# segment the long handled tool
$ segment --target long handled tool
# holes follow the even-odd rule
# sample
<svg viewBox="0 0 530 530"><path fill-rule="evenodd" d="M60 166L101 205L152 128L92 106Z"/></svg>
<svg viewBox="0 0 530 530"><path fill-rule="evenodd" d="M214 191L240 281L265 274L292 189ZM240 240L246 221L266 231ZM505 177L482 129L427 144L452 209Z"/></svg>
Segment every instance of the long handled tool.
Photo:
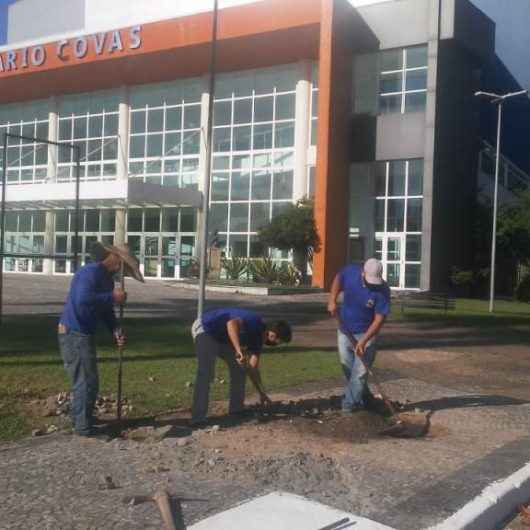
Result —
<svg viewBox="0 0 530 530"><path fill-rule="evenodd" d="M117 405L117 420L120 421L121 419L122 407L122 389L123 367L123 346L120 344L118 344L118 354L119 358L118 375ZM125 284L124 263L122 260L120 271L120 277L119 279L120 287L125 293ZM124 315L124 304L121 302L119 310L118 329L122 332L123 319Z"/></svg>
<svg viewBox="0 0 530 530"><path fill-rule="evenodd" d="M391 414L393 422L393 425L381 432L381 434L397 437L410 438L422 437L426 435L429 429L431 412L427 413L417 413L404 415L397 412L393 404L384 391L380 380L366 363L363 357L355 352L357 341L351 332L347 331L346 327L342 323L340 317L337 315L338 324L340 329L348 338L355 353L354 353L363 365L366 372L371 379L377 391L380 395L385 405Z"/></svg>

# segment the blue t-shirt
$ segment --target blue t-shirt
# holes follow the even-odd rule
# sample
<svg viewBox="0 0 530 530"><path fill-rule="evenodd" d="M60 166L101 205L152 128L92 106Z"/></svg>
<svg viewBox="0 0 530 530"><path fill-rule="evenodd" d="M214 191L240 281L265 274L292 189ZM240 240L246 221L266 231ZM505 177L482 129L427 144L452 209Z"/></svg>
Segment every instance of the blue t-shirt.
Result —
<svg viewBox="0 0 530 530"><path fill-rule="evenodd" d="M365 333L374 319L375 314L388 315L390 311L390 290L386 282L379 286L367 286L362 277L362 268L358 265L349 265L340 271L339 278L343 293L343 302L340 313L343 330L355 334Z"/></svg>
<svg viewBox="0 0 530 530"><path fill-rule="evenodd" d="M212 336L219 342L226 344L230 344L227 328L227 323L231 320L238 318L242 320L242 324L240 334L240 340L242 345L247 346L251 353L260 354L263 346L263 333L265 329L265 324L259 315L252 311L234 308L224 308L208 311L202 315L202 324L205 332Z"/></svg>
<svg viewBox="0 0 530 530"><path fill-rule="evenodd" d="M90 263L80 268L74 275L60 321L67 329L90 335L95 333L98 320L103 321L111 332L116 328L116 319L113 306L112 292L114 288L114 281L112 276L101 263Z"/></svg>

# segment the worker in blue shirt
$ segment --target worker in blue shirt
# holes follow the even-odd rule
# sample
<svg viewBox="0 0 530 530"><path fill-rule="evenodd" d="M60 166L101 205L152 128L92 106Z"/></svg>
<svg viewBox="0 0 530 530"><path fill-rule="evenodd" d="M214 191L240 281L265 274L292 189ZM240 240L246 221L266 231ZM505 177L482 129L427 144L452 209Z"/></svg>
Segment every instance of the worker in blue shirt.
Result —
<svg viewBox="0 0 530 530"><path fill-rule="evenodd" d="M210 383L214 378L216 357L220 357L227 363L230 373L230 391L229 414L237 414L243 411L244 406L246 373L259 393L262 404L270 404L270 400L264 390L259 369L259 361L263 345L272 346L290 342L292 335L290 326L284 321L265 323L259 315L252 311L234 308L225 308L210 311L203 314L201 319L197 319L192 326L192 336L194 340L198 364L194 391L192 411L192 426L199 426L205 423L208 409Z"/></svg>
<svg viewBox="0 0 530 530"><path fill-rule="evenodd" d="M348 413L367 406L373 397L368 389L366 369L359 356L369 368L376 358L376 339L390 311L390 290L382 277L383 268L379 260L372 258L366 261L363 266L352 264L342 269L334 279L328 299L328 311L333 316L337 316L337 297L343 292L343 303L340 309L339 326L337 333L339 357L347 381L342 406L343 412ZM354 344L350 339L354 339Z"/></svg>
<svg viewBox="0 0 530 530"><path fill-rule="evenodd" d="M143 281L133 257L123 248L98 244L95 250L97 260L82 267L76 272L72 280L58 328L58 338L60 350L64 365L73 387L72 420L75 433L82 436L92 436L98 433L93 429L93 412L99 389L99 383L95 342L95 333L98 322L103 322L112 334L118 346L123 346L126 340L124 332L118 326L113 305L125 304L128 295L123 289L115 287L113 275L119 272L123 261L125 272L139 280Z"/></svg>

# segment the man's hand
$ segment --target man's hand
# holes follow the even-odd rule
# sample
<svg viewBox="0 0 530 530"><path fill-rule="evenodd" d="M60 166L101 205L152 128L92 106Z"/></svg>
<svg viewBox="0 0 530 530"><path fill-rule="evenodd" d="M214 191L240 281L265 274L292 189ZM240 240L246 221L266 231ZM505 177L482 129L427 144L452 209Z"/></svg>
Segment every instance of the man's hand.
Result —
<svg viewBox="0 0 530 530"><path fill-rule="evenodd" d="M236 351L235 354L236 362L241 366L245 366L246 362L246 357L244 353L240 350L238 351Z"/></svg>
<svg viewBox="0 0 530 530"><path fill-rule="evenodd" d="M126 302L127 298L127 294L123 289L119 288L114 288L112 295L114 304L119 305L123 304Z"/></svg>
<svg viewBox="0 0 530 530"><path fill-rule="evenodd" d="M363 356L365 352L366 346L366 342L362 339L358 341L355 347L355 353L356 355Z"/></svg>
<svg viewBox="0 0 530 530"><path fill-rule="evenodd" d="M117 346L120 347L124 347L126 343L126 336L124 330L120 328L115 330L114 331L113 335Z"/></svg>
<svg viewBox="0 0 530 530"><path fill-rule="evenodd" d="M328 304L327 309L331 316L336 316L337 312L337 302L332 300L328 302Z"/></svg>

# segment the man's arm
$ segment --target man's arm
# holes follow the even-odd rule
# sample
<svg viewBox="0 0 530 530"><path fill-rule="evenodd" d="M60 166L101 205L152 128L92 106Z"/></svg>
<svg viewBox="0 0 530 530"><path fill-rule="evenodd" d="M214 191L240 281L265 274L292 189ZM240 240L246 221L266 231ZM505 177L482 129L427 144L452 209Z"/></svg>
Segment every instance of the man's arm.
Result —
<svg viewBox="0 0 530 530"><path fill-rule="evenodd" d="M269 405L271 402L264 389L259 368L259 362L260 356L254 353L250 355L250 357L247 366L247 372L251 381L258 392L260 396L261 403Z"/></svg>
<svg viewBox="0 0 530 530"><path fill-rule="evenodd" d="M355 353L359 355L363 355L365 350L366 346L370 339L377 335L381 329L386 319L386 315L376 313L373 320L371 324L360 340L356 343Z"/></svg>
<svg viewBox="0 0 530 530"><path fill-rule="evenodd" d="M245 356L242 350L239 338L242 322L241 318L236 318L228 321L226 325L229 339L233 347L235 352L236 360L240 365L244 365Z"/></svg>
<svg viewBox="0 0 530 530"><path fill-rule="evenodd" d="M331 316L336 316L337 312L337 300L338 296L342 290L340 274L337 274L333 281L328 299L328 311Z"/></svg>

